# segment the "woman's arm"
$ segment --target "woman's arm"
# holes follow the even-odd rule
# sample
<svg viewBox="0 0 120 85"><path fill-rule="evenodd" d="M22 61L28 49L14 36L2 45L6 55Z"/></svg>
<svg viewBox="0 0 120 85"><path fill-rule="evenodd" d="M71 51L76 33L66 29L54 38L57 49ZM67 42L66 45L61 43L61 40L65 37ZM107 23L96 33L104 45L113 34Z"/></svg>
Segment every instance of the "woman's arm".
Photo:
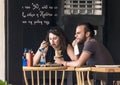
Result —
<svg viewBox="0 0 120 85"><path fill-rule="evenodd" d="M79 57L74 55L74 51L73 47L69 44L68 43L67 49L67 53L71 60L77 60L78 58Z"/></svg>
<svg viewBox="0 0 120 85"><path fill-rule="evenodd" d="M48 43L45 41L43 41L40 46L33 58L33 66L39 64L42 53L39 49L45 48L44 49L44 51L43 51L45 55L46 55L48 48Z"/></svg>
<svg viewBox="0 0 120 85"><path fill-rule="evenodd" d="M42 52L39 51L39 48L33 58L33 66L37 65L40 61L41 56Z"/></svg>

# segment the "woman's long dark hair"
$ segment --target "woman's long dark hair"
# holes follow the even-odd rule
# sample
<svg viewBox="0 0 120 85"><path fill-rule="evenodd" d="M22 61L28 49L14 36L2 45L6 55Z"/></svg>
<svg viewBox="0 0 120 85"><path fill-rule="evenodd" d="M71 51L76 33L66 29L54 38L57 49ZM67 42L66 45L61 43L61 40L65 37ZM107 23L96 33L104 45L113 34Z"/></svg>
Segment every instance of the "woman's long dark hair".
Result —
<svg viewBox="0 0 120 85"><path fill-rule="evenodd" d="M47 33L46 40L50 45L49 38L49 34L51 33L59 37L60 39L61 50L65 50L67 47L67 43L66 36L64 34L63 30L59 27L55 26L57 27L51 27L49 31Z"/></svg>

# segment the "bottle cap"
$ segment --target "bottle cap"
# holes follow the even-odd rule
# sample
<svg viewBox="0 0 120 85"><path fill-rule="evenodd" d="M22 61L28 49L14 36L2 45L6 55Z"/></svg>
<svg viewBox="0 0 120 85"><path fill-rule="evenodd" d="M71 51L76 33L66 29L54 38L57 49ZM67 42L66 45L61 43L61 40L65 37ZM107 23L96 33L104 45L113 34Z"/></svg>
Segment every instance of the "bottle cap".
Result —
<svg viewBox="0 0 120 85"><path fill-rule="evenodd" d="M24 48L24 51L27 52L28 50L28 48Z"/></svg>

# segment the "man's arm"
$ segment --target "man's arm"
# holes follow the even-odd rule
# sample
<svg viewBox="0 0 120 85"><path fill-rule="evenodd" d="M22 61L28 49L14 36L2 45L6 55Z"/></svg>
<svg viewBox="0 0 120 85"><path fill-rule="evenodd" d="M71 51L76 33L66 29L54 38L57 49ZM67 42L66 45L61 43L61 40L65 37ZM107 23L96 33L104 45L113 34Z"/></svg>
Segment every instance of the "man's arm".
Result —
<svg viewBox="0 0 120 85"><path fill-rule="evenodd" d="M85 64L85 63L88 59L90 57L91 53L87 51L83 51L80 56L78 60L72 61L65 61L61 59L57 58L55 59L55 63L62 64L65 66L79 67L80 67Z"/></svg>

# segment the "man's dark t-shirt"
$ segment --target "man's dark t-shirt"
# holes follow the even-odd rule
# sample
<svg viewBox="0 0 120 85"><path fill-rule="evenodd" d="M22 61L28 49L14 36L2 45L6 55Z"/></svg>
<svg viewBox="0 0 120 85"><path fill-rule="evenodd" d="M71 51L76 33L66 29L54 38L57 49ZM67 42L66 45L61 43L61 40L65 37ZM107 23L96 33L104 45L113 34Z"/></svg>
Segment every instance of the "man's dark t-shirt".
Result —
<svg viewBox="0 0 120 85"><path fill-rule="evenodd" d="M88 66L101 65L108 65L113 64L112 56L111 55L108 51L103 45L99 43L94 39L90 39L87 43L86 42L83 48L83 51L87 51L87 52L91 53L91 55L87 61L86 63Z"/></svg>

